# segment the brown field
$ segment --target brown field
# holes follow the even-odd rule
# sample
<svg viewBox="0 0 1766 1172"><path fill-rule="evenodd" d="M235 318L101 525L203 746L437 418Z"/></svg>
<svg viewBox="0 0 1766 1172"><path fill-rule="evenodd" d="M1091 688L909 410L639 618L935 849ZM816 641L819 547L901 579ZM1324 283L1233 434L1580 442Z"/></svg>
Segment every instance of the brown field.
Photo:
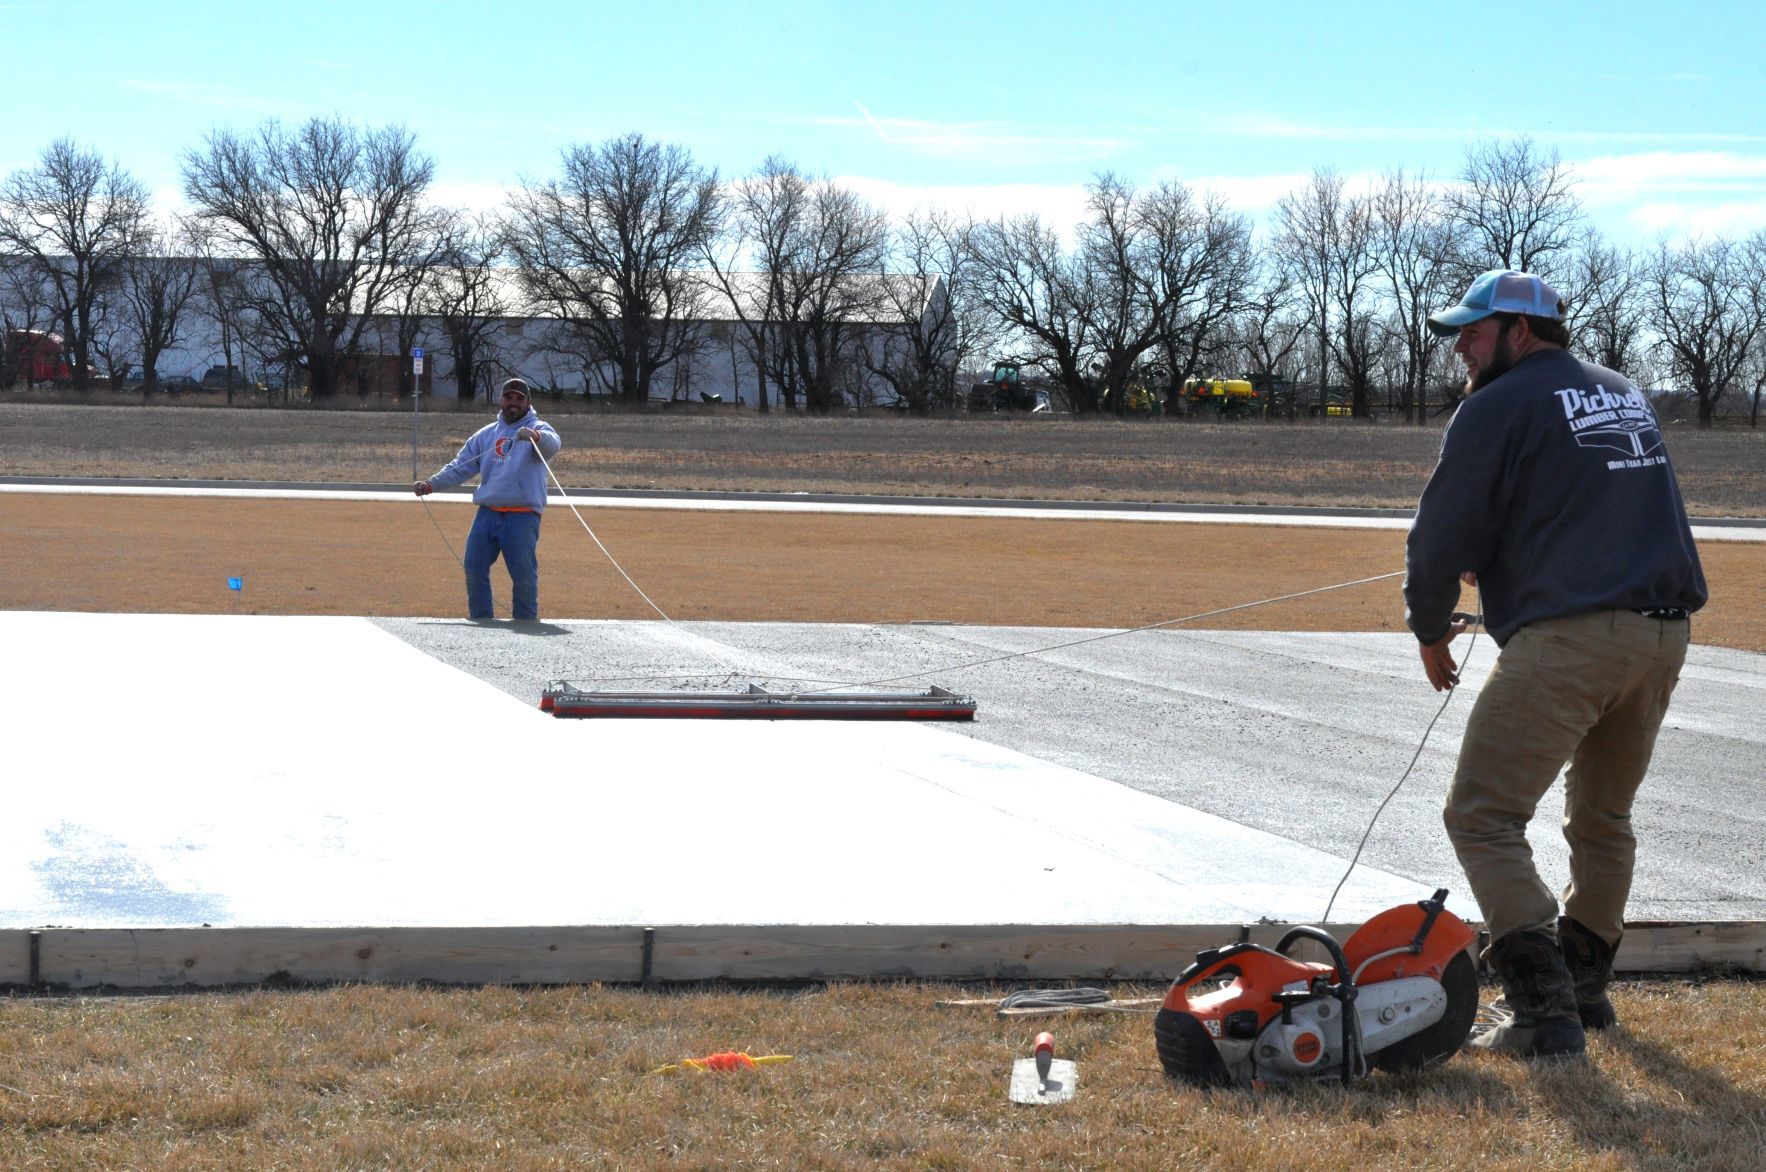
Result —
<svg viewBox="0 0 1766 1172"><path fill-rule="evenodd" d="M827 492L978 497L1412 508L1439 446L1440 428L1341 421L1302 423L966 417L916 420L883 415L813 418L682 411L632 414L600 411L554 417L567 446L554 464L568 487ZM0 400L0 474L287 480L344 483L408 483L412 478L413 417L399 412L36 405ZM1670 448L1690 511L1700 516L1766 516L1766 432L1732 427L1705 432L1683 427L1670 430ZM468 412L432 412L416 417L418 475L428 475L493 413L481 407Z"/></svg>
<svg viewBox="0 0 1766 1172"><path fill-rule="evenodd" d="M1043 1024L932 1004L972 990L921 984L838 984L783 990L329 988L129 997L11 995L0 1003L0 1166L8 1168L845 1168L1232 1168L1755 1169L1766 1165L1766 1053L1748 1029L1766 1013L1766 984L1752 979L1621 981L1614 997L1626 1026L1594 1042L1587 1065L1554 1069L1465 1054L1423 1075L1264 1093L1195 1093L1162 1079L1145 1016L1055 1019L1059 1051L1080 1063L1080 1096L1060 1109L1015 1108L1005 1101L1006 1074ZM1400 569L1401 532L1141 523L723 514L587 509L584 518L674 618L1136 625ZM559 422L583 463L560 465L566 483L728 487L1121 499L1148 479L1258 481L1245 497L1314 504L1410 502L1425 478L1436 437L1404 432L1144 424L978 421L772 420L598 416ZM0 494L0 607L13 609L447 615L462 609L455 549L471 515L460 505L421 505ZM402 482L410 475L410 420L359 414L0 407L0 473ZM565 510L550 512L542 545L544 613L556 617L640 617L645 613ZM1710 544L1703 551L1715 598L1696 626L1698 640L1766 652L1766 545ZM1760 513L1763 450L1754 436L1671 441L1685 483L1705 482L1710 511ZM1263 628L1402 629L1394 579L1218 619ZM649 1073L662 1064L723 1049L795 1054L795 1062L736 1075L677 1078ZM426 417L425 473L445 458L472 420ZM235 573L248 576L244 595L223 589ZM1172 488L1151 498L1203 500Z"/></svg>

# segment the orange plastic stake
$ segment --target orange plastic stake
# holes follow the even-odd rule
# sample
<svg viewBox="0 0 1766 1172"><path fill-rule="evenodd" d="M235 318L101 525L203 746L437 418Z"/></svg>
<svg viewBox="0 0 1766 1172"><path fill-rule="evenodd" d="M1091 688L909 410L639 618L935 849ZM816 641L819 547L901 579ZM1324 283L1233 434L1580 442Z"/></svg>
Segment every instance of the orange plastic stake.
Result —
<svg viewBox="0 0 1766 1172"><path fill-rule="evenodd" d="M774 1055L752 1056L744 1052L727 1051L715 1053L698 1058L685 1059L680 1062L659 1067L654 1073L679 1073L684 1071L705 1072L727 1072L752 1068L762 1065L792 1061L792 1055Z"/></svg>

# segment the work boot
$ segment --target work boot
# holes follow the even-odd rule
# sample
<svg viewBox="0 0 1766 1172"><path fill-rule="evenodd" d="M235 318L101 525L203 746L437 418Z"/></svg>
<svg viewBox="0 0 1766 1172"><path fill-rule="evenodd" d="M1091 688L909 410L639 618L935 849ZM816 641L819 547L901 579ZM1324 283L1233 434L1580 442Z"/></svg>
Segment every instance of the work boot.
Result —
<svg viewBox="0 0 1766 1172"><path fill-rule="evenodd" d="M1506 934L1491 944L1487 956L1500 977L1511 1019L1468 1042L1471 1047L1528 1058L1574 1058L1585 1054L1586 1040L1578 1014L1574 985L1557 942L1542 931L1517 931Z"/></svg>
<svg viewBox="0 0 1766 1172"><path fill-rule="evenodd" d="M1558 942L1573 985L1578 1014L1585 1029L1604 1029L1616 1024L1616 1012L1605 990L1613 975L1613 961L1620 940L1608 943L1570 916L1561 916L1558 922Z"/></svg>

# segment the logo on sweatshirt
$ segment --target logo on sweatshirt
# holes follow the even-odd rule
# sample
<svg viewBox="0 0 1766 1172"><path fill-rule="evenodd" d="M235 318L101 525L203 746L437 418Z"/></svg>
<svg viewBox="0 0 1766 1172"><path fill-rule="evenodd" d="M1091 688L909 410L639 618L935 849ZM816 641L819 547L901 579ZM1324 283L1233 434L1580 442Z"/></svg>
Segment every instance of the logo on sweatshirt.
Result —
<svg viewBox="0 0 1766 1172"><path fill-rule="evenodd" d="M513 441L508 437L498 437L494 442L494 453L499 458L506 458L513 445Z"/></svg>
<svg viewBox="0 0 1766 1172"><path fill-rule="evenodd" d="M1555 392L1564 410L1569 429L1580 447L1612 450L1627 458L1608 462L1609 468L1650 466L1665 462L1666 456L1655 455L1664 443L1655 416L1643 394L1632 387L1621 394L1608 391L1598 383L1592 392L1567 387Z"/></svg>

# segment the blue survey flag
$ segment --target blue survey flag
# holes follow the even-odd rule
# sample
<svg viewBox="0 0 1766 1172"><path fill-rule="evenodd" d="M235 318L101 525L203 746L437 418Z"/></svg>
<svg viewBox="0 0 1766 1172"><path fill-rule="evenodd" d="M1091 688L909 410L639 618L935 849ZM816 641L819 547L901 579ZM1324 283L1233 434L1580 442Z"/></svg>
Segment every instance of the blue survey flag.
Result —
<svg viewBox="0 0 1766 1172"><path fill-rule="evenodd" d="M230 576L228 579L228 586L230 590L237 591L242 591L243 587L243 576Z"/></svg>

